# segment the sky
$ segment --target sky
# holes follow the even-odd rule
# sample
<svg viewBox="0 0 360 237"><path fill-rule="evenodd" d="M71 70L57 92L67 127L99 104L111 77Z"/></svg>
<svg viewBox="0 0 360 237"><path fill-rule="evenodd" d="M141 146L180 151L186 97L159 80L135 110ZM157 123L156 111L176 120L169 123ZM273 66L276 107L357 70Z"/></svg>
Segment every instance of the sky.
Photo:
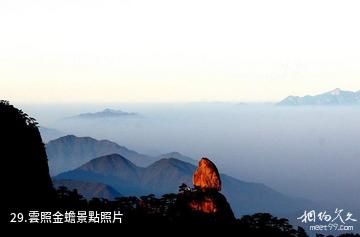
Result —
<svg viewBox="0 0 360 237"><path fill-rule="evenodd" d="M305 0L301 1L281 0L266 1L192 0L173 1L167 0L57 0L0 0L0 97L11 101L35 103L68 102L178 102L205 101L264 102L278 101L289 95L317 94L337 88L356 91L360 89L360 27L359 1Z"/></svg>

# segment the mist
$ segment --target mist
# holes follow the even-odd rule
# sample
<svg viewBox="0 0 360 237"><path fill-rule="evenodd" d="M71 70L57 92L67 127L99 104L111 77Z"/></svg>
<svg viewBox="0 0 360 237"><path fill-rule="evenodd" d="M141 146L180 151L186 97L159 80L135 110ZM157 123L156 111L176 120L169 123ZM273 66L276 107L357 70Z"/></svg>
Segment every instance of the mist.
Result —
<svg viewBox="0 0 360 237"><path fill-rule="evenodd" d="M196 159L206 156L213 160L222 172L246 181L263 183L288 195L336 205L344 208L359 207L360 154L360 107L343 106L315 107L284 107L271 104L198 103L179 103L177 104L57 104L37 105L23 104L18 106L38 120L40 126L55 129L65 135L89 136L99 139L107 139L144 154L157 155L173 151L177 151ZM82 113L99 111L106 108L119 109L128 112L134 112L140 115L132 117L101 119L69 119L69 117Z"/></svg>

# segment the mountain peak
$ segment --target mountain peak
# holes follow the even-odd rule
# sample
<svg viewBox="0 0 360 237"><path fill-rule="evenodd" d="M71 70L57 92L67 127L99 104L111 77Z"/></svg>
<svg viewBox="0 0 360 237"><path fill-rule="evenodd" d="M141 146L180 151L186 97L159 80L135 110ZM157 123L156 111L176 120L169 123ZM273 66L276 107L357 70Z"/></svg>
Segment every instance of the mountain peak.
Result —
<svg viewBox="0 0 360 237"><path fill-rule="evenodd" d="M102 112L121 112L123 111L111 109L109 108L104 109Z"/></svg>
<svg viewBox="0 0 360 237"><path fill-rule="evenodd" d="M329 92L332 96L333 95L338 96L339 95L343 92L345 92L339 88L337 88Z"/></svg>
<svg viewBox="0 0 360 237"><path fill-rule="evenodd" d="M92 162L98 160L105 160L114 161L118 160L131 162L129 161L124 157L119 154L115 153L112 153L114 154L111 154L99 157L94 159L89 162Z"/></svg>
<svg viewBox="0 0 360 237"><path fill-rule="evenodd" d="M69 134L71 135L66 135L53 140L49 141L49 143L55 141L69 141L84 140L94 140L95 142L95 139L91 137L79 137L75 135Z"/></svg>
<svg viewBox="0 0 360 237"><path fill-rule="evenodd" d="M53 183L56 188L63 186L67 187L70 191L71 190L77 189L79 193L89 200L95 197L100 198L104 198L110 200L116 200L114 199L121 196L121 194L112 187L108 185L102 183L77 180L67 179L53 179Z"/></svg>
<svg viewBox="0 0 360 237"><path fill-rule="evenodd" d="M174 158L178 160L190 163L194 165L197 165L197 161L193 159L192 158L182 154L179 152L178 152L175 151L171 152L161 155L157 157L159 160L168 158Z"/></svg>
<svg viewBox="0 0 360 237"><path fill-rule="evenodd" d="M77 136L70 134L68 135L66 135L59 138L57 138L61 140L68 139L74 139L79 138Z"/></svg>
<svg viewBox="0 0 360 237"><path fill-rule="evenodd" d="M150 165L155 159L155 158L142 154L136 152L109 140L100 140L90 137L78 137L73 135L69 135L51 141L46 144L46 148L52 175L56 175L67 170L72 170L89 161L94 158L114 154L119 154L132 162L138 166L144 167Z"/></svg>
<svg viewBox="0 0 360 237"><path fill-rule="evenodd" d="M103 166L103 165L107 166L114 167L114 168L120 165L124 165L136 168L136 165L131 162L124 157L118 154L114 154L107 155L96 158L81 166L80 168L84 168L89 167L89 166L94 167L94 165L99 166Z"/></svg>
<svg viewBox="0 0 360 237"><path fill-rule="evenodd" d="M106 108L103 110L98 112L94 112L82 113L72 117L68 117L71 119L89 119L108 118L127 117L137 116L139 114L131 112L126 112L121 110L117 110L108 108Z"/></svg>
<svg viewBox="0 0 360 237"><path fill-rule="evenodd" d="M280 105L288 105L292 106L311 105L309 106L318 105L360 105L360 98L359 93L351 91L346 91L339 88L337 88L333 90L325 93L312 96L310 95L305 96L301 97L295 96L289 96L277 104Z"/></svg>

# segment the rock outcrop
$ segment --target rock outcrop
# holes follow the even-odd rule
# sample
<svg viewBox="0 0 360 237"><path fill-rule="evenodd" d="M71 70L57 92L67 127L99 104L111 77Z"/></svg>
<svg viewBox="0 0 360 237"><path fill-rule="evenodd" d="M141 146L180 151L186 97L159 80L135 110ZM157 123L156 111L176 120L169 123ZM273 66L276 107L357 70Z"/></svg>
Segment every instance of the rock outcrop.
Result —
<svg viewBox="0 0 360 237"><path fill-rule="evenodd" d="M194 222L217 223L225 223L227 224L235 222L235 218L232 210L224 195L219 192L221 189L221 181L219 173L214 163L206 158L202 158L199 163L199 165L193 176L193 183L195 190L187 191L179 195L178 204L180 215L185 216L187 222L196 221Z"/></svg>
<svg viewBox="0 0 360 237"><path fill-rule="evenodd" d="M30 208L47 207L53 205L55 198L55 192L53 188L51 178L50 178L46 152L37 126L37 122L22 111L9 104L7 101L0 101L0 145L1 143L0 155L2 162L2 180L3 184L2 190L4 194L2 204L7 211L14 211L20 208Z"/></svg>
<svg viewBox="0 0 360 237"><path fill-rule="evenodd" d="M212 162L207 158L202 158L199 162L199 163L198 167L193 176L193 184L195 188L205 190L213 190L220 191L221 189L221 181L219 173L214 163Z"/></svg>

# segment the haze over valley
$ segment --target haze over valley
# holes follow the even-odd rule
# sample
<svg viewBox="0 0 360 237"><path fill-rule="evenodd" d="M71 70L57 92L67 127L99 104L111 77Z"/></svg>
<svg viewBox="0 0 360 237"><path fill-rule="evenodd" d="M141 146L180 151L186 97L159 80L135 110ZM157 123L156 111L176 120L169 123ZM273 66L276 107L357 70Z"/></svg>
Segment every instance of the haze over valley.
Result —
<svg viewBox="0 0 360 237"><path fill-rule="evenodd" d="M240 105L236 103L213 103L151 104L104 104L92 105L88 104L68 105L28 105L24 107L39 119L40 126L55 129L63 134L71 134L99 139L106 139L149 157L153 157L150 163L163 154L171 152L179 152L195 160L205 156L214 160L222 172L244 181L259 182L290 196L347 207L358 207L358 195L360 191L356 181L360 178L358 170L360 163L360 148L357 144L360 139L360 125L358 121L360 111L358 106L321 107L286 107L269 104L252 104ZM141 116L131 116L81 120L63 119L73 115L91 111L99 111L109 108L141 114ZM45 141L48 133L46 131L42 133Z"/></svg>

